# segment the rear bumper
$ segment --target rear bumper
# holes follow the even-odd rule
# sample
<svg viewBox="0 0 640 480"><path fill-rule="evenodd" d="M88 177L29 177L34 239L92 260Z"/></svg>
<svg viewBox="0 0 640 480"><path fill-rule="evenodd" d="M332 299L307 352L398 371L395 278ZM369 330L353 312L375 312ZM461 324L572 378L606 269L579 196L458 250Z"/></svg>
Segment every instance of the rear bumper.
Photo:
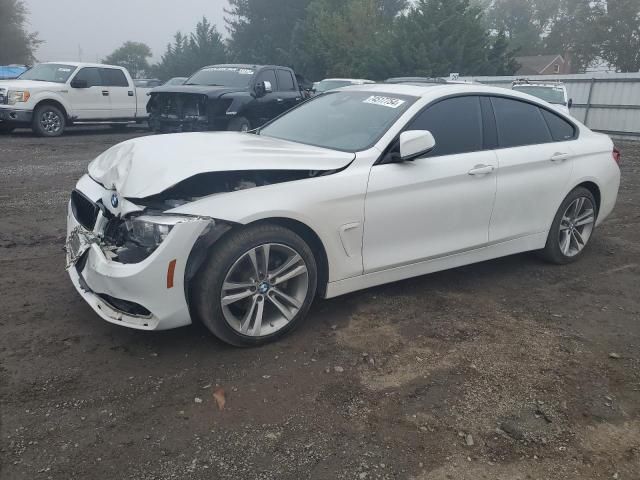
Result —
<svg viewBox="0 0 640 480"><path fill-rule="evenodd" d="M0 123L10 125L28 125L32 122L33 116L33 110L22 110L4 107L0 107Z"/></svg>

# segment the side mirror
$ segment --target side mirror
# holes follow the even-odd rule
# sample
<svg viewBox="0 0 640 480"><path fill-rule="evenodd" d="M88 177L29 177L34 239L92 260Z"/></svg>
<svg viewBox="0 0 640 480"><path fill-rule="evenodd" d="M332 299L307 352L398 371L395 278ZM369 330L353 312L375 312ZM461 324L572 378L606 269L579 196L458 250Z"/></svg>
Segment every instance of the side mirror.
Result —
<svg viewBox="0 0 640 480"><path fill-rule="evenodd" d="M568 108L571 109L573 105L573 100L571 97L568 101Z"/></svg>
<svg viewBox="0 0 640 480"><path fill-rule="evenodd" d="M430 152L435 148L436 144L435 140L431 132L424 130L413 130L402 132L400 136L400 161L410 161Z"/></svg>
<svg viewBox="0 0 640 480"><path fill-rule="evenodd" d="M88 88L88 82L85 80L77 79L73 79L70 85L72 88L83 89Z"/></svg>
<svg viewBox="0 0 640 480"><path fill-rule="evenodd" d="M273 92L273 88L271 82L267 81L263 81L256 84L255 91L257 97L262 97L269 93Z"/></svg>

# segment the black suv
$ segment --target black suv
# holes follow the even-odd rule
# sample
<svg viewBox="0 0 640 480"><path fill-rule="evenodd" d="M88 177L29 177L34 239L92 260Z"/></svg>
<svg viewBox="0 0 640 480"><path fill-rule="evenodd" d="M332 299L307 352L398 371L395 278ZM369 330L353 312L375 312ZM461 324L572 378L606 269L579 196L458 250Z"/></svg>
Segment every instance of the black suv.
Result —
<svg viewBox="0 0 640 480"><path fill-rule="evenodd" d="M183 85L158 87L151 91L147 109L149 113L149 125L155 132L170 132L216 130L247 131L261 126L270 120L300 103L303 99L295 74L290 68L278 66L232 65L215 65L202 68L188 79Z"/></svg>

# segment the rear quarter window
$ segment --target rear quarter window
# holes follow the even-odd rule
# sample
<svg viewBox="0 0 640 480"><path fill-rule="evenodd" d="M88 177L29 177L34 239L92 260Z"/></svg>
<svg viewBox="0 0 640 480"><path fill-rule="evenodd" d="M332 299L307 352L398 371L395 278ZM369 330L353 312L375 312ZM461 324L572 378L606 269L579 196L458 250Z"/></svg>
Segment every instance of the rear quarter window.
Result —
<svg viewBox="0 0 640 480"><path fill-rule="evenodd" d="M541 109L544 118L548 126L554 141L558 142L570 140L574 139L576 134L576 128L571 123L557 115L547 110Z"/></svg>
<svg viewBox="0 0 640 480"><path fill-rule="evenodd" d="M491 101L494 109L498 133L499 147L505 148L539 144L551 143L553 140L547 124L539 107L535 105L518 100L500 97L492 97Z"/></svg>

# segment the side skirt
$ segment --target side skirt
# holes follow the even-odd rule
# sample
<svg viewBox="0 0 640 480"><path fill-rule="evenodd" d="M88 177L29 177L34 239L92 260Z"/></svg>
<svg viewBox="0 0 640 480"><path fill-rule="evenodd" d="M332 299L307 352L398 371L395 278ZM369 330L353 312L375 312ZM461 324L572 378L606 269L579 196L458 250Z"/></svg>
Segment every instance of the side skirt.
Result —
<svg viewBox="0 0 640 480"><path fill-rule="evenodd" d="M440 271L446 270L528 251L537 250L544 248L548 234L545 232L515 239L464 252L428 260L417 263L332 282L328 284L325 298L332 298L355 291Z"/></svg>

